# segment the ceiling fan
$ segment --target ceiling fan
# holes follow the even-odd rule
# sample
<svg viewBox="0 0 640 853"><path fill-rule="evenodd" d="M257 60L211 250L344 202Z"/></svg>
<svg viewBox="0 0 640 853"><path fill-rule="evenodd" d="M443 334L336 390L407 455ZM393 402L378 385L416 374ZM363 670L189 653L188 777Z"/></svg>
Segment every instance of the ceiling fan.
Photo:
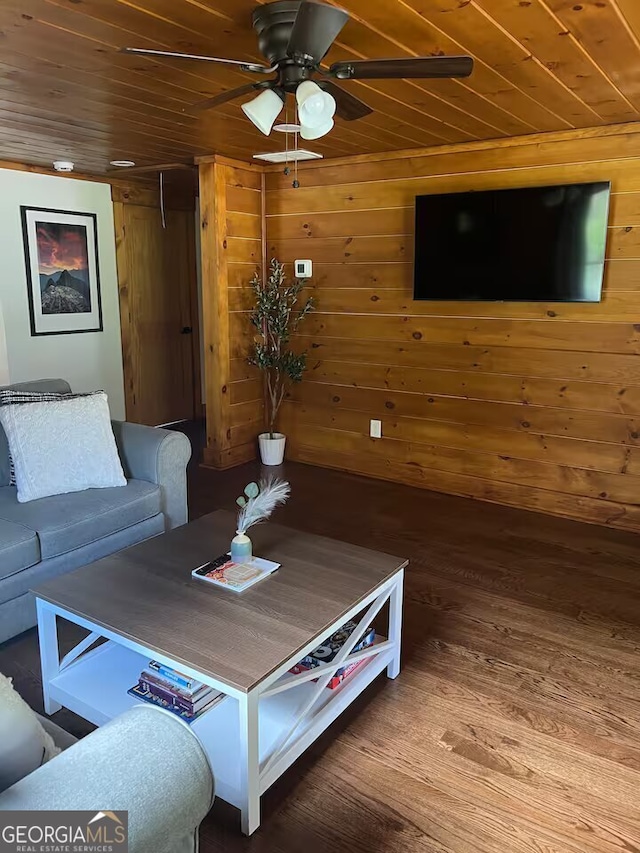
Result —
<svg viewBox="0 0 640 853"><path fill-rule="evenodd" d="M473 59L468 56L437 56L368 60L347 60L333 63L327 70L320 68L320 64L349 18L349 14L341 8L312 0L277 0L254 8L252 23L258 37L258 48L269 64L140 48L123 48L122 52L130 54L198 60L234 66L239 70L256 74L276 74L271 79L246 84L195 104L193 110L203 110L213 108L239 97L258 92L257 97L241 106L245 114L265 135L269 135L276 119L284 107L287 93L295 93L301 134L304 139L316 139L328 133L333 126L334 113L346 121L359 119L374 112L367 104L335 83L333 79L342 80L467 77L473 70Z"/></svg>

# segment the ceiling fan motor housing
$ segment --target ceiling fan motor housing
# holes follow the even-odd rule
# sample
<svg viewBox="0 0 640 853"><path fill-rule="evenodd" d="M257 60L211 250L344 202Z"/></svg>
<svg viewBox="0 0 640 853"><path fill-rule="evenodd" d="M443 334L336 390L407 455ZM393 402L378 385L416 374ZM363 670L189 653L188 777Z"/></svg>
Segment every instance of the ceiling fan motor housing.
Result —
<svg viewBox="0 0 640 853"><path fill-rule="evenodd" d="M278 69L278 86L288 92L295 92L299 84L305 80L310 79L314 72L313 66L301 65L292 60L285 60L280 65Z"/></svg>
<svg viewBox="0 0 640 853"><path fill-rule="evenodd" d="M277 1L257 7L253 12L252 21L253 26L258 36L258 43L260 51L269 61L272 66L287 59L287 48L293 27L300 5L300 0L275 0Z"/></svg>

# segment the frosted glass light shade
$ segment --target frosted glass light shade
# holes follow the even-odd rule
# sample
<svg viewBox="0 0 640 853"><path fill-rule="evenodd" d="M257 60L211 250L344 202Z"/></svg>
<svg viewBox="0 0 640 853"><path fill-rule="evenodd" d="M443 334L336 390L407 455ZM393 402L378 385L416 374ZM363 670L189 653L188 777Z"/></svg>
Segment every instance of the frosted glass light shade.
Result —
<svg viewBox="0 0 640 853"><path fill-rule="evenodd" d="M307 80L299 84L296 90L296 99L298 107L298 113L300 124L309 128L326 125L332 118L336 109L336 104L334 99L329 93L325 92L314 82Z"/></svg>
<svg viewBox="0 0 640 853"><path fill-rule="evenodd" d="M300 135L303 139L308 140L317 139L329 133L334 126L334 121L331 117L328 122L317 127L307 127L302 124Z"/></svg>
<svg viewBox="0 0 640 853"><path fill-rule="evenodd" d="M243 111L254 125L265 135L269 135L276 119L282 110L284 105L283 101L279 95L274 91L270 89L266 89L255 98L241 106Z"/></svg>

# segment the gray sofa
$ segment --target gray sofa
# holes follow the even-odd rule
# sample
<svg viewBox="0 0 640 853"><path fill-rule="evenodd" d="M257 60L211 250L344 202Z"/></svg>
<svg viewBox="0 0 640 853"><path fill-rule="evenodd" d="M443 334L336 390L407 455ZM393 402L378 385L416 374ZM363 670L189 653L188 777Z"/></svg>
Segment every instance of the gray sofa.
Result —
<svg viewBox="0 0 640 853"><path fill-rule="evenodd" d="M186 467L191 455L190 441L181 433L129 423L113 421L112 425L124 471L128 480L127 487L97 489L46 498L23 504L18 503L15 486L9 486L9 452L4 431L0 425L0 643L36 624L34 599L29 590L48 579L90 563L187 521ZM57 379L18 384L10 387L31 391L69 393L71 389L64 380Z"/></svg>
<svg viewBox="0 0 640 853"><path fill-rule="evenodd" d="M168 712L148 706L135 706L78 742L48 719L40 719L63 752L0 794L0 812L10 810L128 810L129 853L195 853L198 848L198 826L210 809L214 793L214 781L208 760L197 738L187 725Z"/></svg>

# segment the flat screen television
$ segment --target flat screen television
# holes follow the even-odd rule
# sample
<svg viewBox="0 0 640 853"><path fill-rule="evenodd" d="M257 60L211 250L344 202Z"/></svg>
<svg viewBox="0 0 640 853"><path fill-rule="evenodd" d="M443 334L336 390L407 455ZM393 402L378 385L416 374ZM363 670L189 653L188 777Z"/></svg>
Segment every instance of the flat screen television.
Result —
<svg viewBox="0 0 640 853"><path fill-rule="evenodd" d="M578 184L417 196L416 201L415 233L414 298L418 300L597 302L601 299L607 232L610 186L609 181Z"/></svg>

